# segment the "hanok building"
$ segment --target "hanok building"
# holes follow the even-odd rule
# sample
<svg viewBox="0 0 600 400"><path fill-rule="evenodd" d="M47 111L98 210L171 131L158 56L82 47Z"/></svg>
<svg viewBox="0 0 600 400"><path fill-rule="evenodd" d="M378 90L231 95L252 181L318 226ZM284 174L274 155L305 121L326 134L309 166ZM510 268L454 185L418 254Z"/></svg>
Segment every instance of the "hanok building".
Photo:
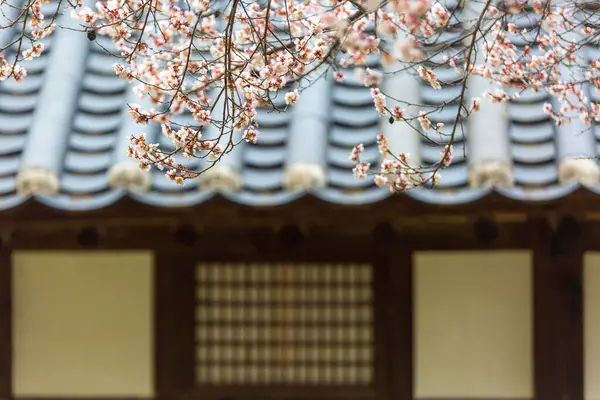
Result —
<svg viewBox="0 0 600 400"><path fill-rule="evenodd" d="M368 90L349 73L346 81L322 80L305 91L297 107L286 113L259 112L261 135L258 145L242 145L198 181L176 187L159 170L144 174L126 156L127 136L141 129L128 119L126 103L136 102L123 81L114 77L112 58L78 31L60 30L47 41L45 55L28 63L29 76L21 83L6 81L0 85L0 220L2 239L0 273L0 399L101 399L311 400L485 399L596 400L600 398L600 172L594 161L577 157L599 155L600 129L579 131L577 123L559 129L542 113L543 93L528 93L507 105L487 106L466 123L469 139L456 138L454 162L435 189L418 189L396 196L352 175L348 152L358 143L366 144L365 161L377 162L376 132L381 128L390 135L392 150L408 152L423 162L435 162L441 149L398 124L380 123ZM446 86L438 92L406 75L386 75L385 90L405 100L437 105L456 96L457 87ZM451 127L458 105L452 102L432 118ZM469 98L486 88L474 80L469 87ZM148 137L169 146L156 130L149 130ZM452 80L451 69L441 79Z"/></svg>

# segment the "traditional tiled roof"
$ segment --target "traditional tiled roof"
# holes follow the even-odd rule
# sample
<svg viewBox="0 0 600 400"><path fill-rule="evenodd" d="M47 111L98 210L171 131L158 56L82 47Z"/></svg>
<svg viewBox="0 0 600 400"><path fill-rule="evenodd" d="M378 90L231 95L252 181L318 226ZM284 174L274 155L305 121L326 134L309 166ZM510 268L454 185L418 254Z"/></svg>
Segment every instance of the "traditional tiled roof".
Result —
<svg viewBox="0 0 600 400"><path fill-rule="evenodd" d="M390 196L389 190L376 187L371 179L359 180L353 177L348 157L353 146L362 142L365 147L364 160L375 164L379 159L375 135L381 130L389 134L392 150L408 152L424 162L437 162L441 149L399 123L391 124L377 116L369 90L348 71L346 80L322 79L304 91L298 104L286 113L259 111L260 135L257 145L243 143L202 179L179 186L171 182L157 169L144 176L126 156L127 136L140 131L127 114L127 103L138 103L124 81L114 76L113 64L117 61L101 48L112 46L104 37L92 43L80 32L60 28L51 38L45 40L46 50L41 57L27 63L28 76L21 84L10 80L0 83L0 209L11 209L29 198L16 192L19 184L38 194L35 199L51 207L70 210L102 209L128 195L142 203L167 207L189 206L201 203L219 192L231 201L248 205L275 205L291 202L308 194L329 202L344 204L373 203ZM527 93L507 105L482 105L482 111L464 123L467 143L461 132L456 140L453 165L442 171L442 183L432 190L420 188L403 194L427 203L450 204L472 202L494 191L510 198L526 201L556 200L574 191L583 183L592 191L600 193L600 172L595 161L576 156L597 156L600 151L600 128L584 130L578 123L559 128L543 113L542 104L550 99L544 93ZM435 105L457 98L460 87L446 86L437 91L407 74L387 74L384 80L385 91L397 99ZM433 122L446 122L446 129L452 129L458 106L455 101L430 117ZM168 141L155 126L147 132L150 141L157 141L168 148ZM473 80L468 89L470 98L487 89L487 83ZM451 81L457 74L450 68L436 70L442 81ZM586 49L590 56L600 57L599 49ZM600 94L590 93L594 100L600 100Z"/></svg>

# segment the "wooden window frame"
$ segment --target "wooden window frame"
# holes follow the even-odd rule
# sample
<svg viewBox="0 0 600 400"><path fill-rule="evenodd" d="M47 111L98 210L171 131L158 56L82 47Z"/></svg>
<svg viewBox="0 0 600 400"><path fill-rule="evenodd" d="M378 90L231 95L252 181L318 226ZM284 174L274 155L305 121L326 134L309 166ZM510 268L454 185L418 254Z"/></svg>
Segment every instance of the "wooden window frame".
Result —
<svg viewBox="0 0 600 400"><path fill-rule="evenodd" d="M300 348L285 346L286 341L293 337L295 329L306 329L319 337L325 328L336 327L337 333L343 336L354 323L373 334L372 264L360 263L247 263L199 263L196 267L197 272L204 271L197 276L197 311L204 310L203 314L197 316L196 332L202 331L204 338L197 337L196 353L202 348L209 350L197 360L198 386L204 389L214 387L271 387L275 385L283 387L316 386L325 391L352 387L353 391L363 391L373 386L373 339L359 339L356 350L368 345L367 353L354 354L359 357L353 361L347 360L338 364L338 360L330 358L310 361L298 359L292 355L310 341L312 349L325 350L324 337L305 338L299 342ZM325 269L329 269L331 278L336 279L333 285L347 288L354 287L369 291L368 299L363 299L356 305L369 314L360 316L368 320L354 321L346 319L343 323L346 329L334 322L321 320L314 320L307 325L295 320L294 313L303 314L301 308L306 305L310 307L312 311L333 305L323 298L318 300L306 298L306 302L289 297L302 293L315 295L316 291L328 290L331 285L322 274ZM246 368L252 368L259 365L276 374L276 365L296 367L294 373L300 373L298 366L306 372L311 364L319 369L329 366L334 376L338 367L356 367L357 381L337 381L325 383L313 382L288 381L289 376L280 376L281 381L268 382L261 373L261 367L255 368L259 382L234 381L229 383L212 381L209 377L211 370L225 368L235 376ZM211 312L213 306L242 307L254 307L255 300L248 298L225 299L224 295L232 290L248 294L246 288L258 296L258 287L271 293L268 300L258 300L259 307L263 312L268 308L275 312L270 316L277 318L266 325L259 321L248 322L248 327L254 326L257 342L249 341L243 337L227 341L223 339L215 339L215 328L227 329L231 335L245 327L243 323L234 323ZM210 347L246 344L242 347L257 345L261 347L270 342L268 359L250 361L239 354L231 360L221 358L217 352L210 355ZM338 280L350 269L368 271L368 281L361 280L350 283ZM250 281L249 274L243 277L217 273L224 270L241 272L252 268L257 273L268 273ZM317 284L296 282L294 277L299 277L302 270L307 278L319 280ZM266 343L263 329L268 326L275 328L268 333L270 338ZM213 285L220 287L214 299ZM342 343L353 347L353 344L342 339ZM280 307L286 310L282 313L276 311ZM365 373L365 369L369 371L367 376L359 376ZM236 283L230 283L228 279L233 279ZM257 278L263 283L256 283ZM305 292L301 288L310 290ZM258 342L265 342L261 346ZM293 343L300 338L295 338Z"/></svg>
<svg viewBox="0 0 600 400"><path fill-rule="evenodd" d="M366 400L407 399L412 398L412 258L410 252L399 252L405 256L391 258L369 250L359 259L349 260L345 257L334 257L335 251L324 248L323 256L307 256L304 260L286 253L259 255L245 259L244 263L264 262L269 263L299 263L370 264L372 269L373 311L373 382L368 385L306 385L284 384L254 385L199 385L196 381L196 339L195 335L196 319L196 265L209 261L191 252L162 251L155 255L155 388L158 397L168 397L218 400L255 399L289 399ZM232 262L224 256L209 262L222 263Z"/></svg>

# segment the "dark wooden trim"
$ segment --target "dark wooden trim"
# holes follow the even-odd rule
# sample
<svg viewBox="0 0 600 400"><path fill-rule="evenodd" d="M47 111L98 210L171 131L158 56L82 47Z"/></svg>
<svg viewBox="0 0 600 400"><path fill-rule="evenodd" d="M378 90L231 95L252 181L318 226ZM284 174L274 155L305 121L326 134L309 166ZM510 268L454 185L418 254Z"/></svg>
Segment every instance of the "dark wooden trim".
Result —
<svg viewBox="0 0 600 400"><path fill-rule="evenodd" d="M562 221L549 222L545 220L538 220L533 225L535 242L533 255L534 369L534 391L536 400L584 400L583 310L582 281L583 259L583 251L578 231L571 223Z"/></svg>
<svg viewBox="0 0 600 400"><path fill-rule="evenodd" d="M258 206L244 205L230 201L221 196L216 196L198 205L189 207L159 207L141 203L130 197L124 197L115 203L104 208L77 212L50 208L32 199L12 209L4 210L0 216L0 226L14 225L18 226L24 223L50 222L60 225L73 221L95 224L95 221L126 223L134 221L145 221L178 218L193 224L210 222L222 226L232 226L244 224L280 223L293 217L299 221L305 222L324 223L324 215L330 225L349 220L356 225L375 219L393 218L399 220L408 217L435 217L453 215L471 215L481 213L482 210L494 210L494 213L525 213L529 215L544 215L578 209L590 211L600 211L600 206L597 194L582 188L564 197L547 201L514 200L496 193L490 193L481 199L463 204L431 204L419 201L405 195L391 196L372 204L355 205L329 203L308 194L290 203L272 206Z"/></svg>
<svg viewBox="0 0 600 400"><path fill-rule="evenodd" d="M195 318L196 298L195 275L195 259L177 252L159 252L155 254L154 277L154 296L155 300L154 311L154 358L155 392L158 397L166 397L181 396L191 392L194 386L196 378L195 363L196 352L195 345Z"/></svg>
<svg viewBox="0 0 600 400"><path fill-rule="evenodd" d="M394 336L390 353L392 360L390 383L391 399L396 400L412 400L414 395L414 353L413 282L413 253L404 247L393 253L390 264L390 290L391 296L389 305L390 309L389 322L390 330Z"/></svg>
<svg viewBox="0 0 600 400"><path fill-rule="evenodd" d="M193 395L189 396L189 399L211 399L216 400L225 399L229 400L246 399L256 400L265 399L271 400L288 399L304 399L317 400L321 399L332 400L373 400L376 398L374 388L366 386L331 386L327 385L313 386L281 385L275 384L273 385L263 385L222 387L204 386L195 391Z"/></svg>
<svg viewBox="0 0 600 400"><path fill-rule="evenodd" d="M531 398L525 397L468 397L468 400L532 400ZM419 397L414 400L465 400L465 398L463 397Z"/></svg>
<svg viewBox="0 0 600 400"><path fill-rule="evenodd" d="M392 394L390 389L392 361L393 356L390 352L392 343L394 339L390 327L390 299L392 294L390 292L390 258L383 255L378 257L373 264L372 269L373 312L374 346L373 362L374 386L378 400L392 400Z"/></svg>
<svg viewBox="0 0 600 400"><path fill-rule="evenodd" d="M173 398L162 397L69 397L51 396L49 397L19 397L18 400L173 400ZM364 391L360 389L352 395L340 397L327 397L318 395L316 388L305 393L311 392L315 394L305 398L312 400L321 398L329 400L343 400L347 398L353 400L367 400L371 399L372 392ZM468 400L532 400L531 398L509 397L469 397ZM414 400L465 400L464 398L456 397L430 397L426 398L418 398ZM270 399L281 395L284 390L289 392L290 388L276 387L272 395L267 394L265 398ZM202 394L186 397L187 400L198 399L207 399L214 398L214 394L210 393ZM246 395L245 398L257 398L253 395ZM237 391L243 395L243 391L239 389ZM296 398L302 399L304 395Z"/></svg>
<svg viewBox="0 0 600 400"><path fill-rule="evenodd" d="M378 400L412 400L413 396L413 275L412 252L406 249L399 249L392 254L379 255L374 265L375 314L374 319L376 351L375 355L376 389L378 393Z"/></svg>
<svg viewBox="0 0 600 400"><path fill-rule="evenodd" d="M158 400L159 398L155 396L141 397L135 397L117 396L113 397L91 396L90 397L80 396L23 396L25 397L19 396L14 399L23 400Z"/></svg>
<svg viewBox="0 0 600 400"><path fill-rule="evenodd" d="M13 346L12 333L12 255L9 249L3 247L0 251L0 398L10 398L12 395L12 367L13 355L12 350Z"/></svg>
<svg viewBox="0 0 600 400"><path fill-rule="evenodd" d="M193 254L197 257L207 261L223 260L225 253L230 261L244 261L256 256L256 261L345 261L372 262L372 253L376 247L391 254L397 250L397 242L415 250L527 249L531 243L525 223L499 223L497 237L491 242L481 241L471 223L466 222L456 223L432 223L418 222L413 225L400 226L397 240L382 243L372 232L375 221L350 229L340 225L334 228L314 226L302 231L303 237L292 245L283 240L276 227L250 228L241 225L236 228L227 229L202 226L197 228L197 238L191 244L184 241L177 226L154 226L107 227L100 229L96 249L114 250L123 249L152 249L158 251L174 251ZM20 249L51 250L80 250L87 249L81 243L79 229L49 227L43 230L22 228L14 232L14 247ZM589 225L589 237L600 238L600 223ZM589 240L589 245L600 248L600 241Z"/></svg>
<svg viewBox="0 0 600 400"><path fill-rule="evenodd" d="M175 396L131 397L91 397L73 396L23 397L18 397L18 400L231 400L235 399L248 400L277 400L287 398L292 398L295 400L374 400L375 396L373 389L364 387L357 387L350 391L346 388L331 387L325 393L321 387L299 387L280 385L273 385L268 387L257 387L250 390L242 387L233 387L228 389L207 387L206 390L187 395Z"/></svg>

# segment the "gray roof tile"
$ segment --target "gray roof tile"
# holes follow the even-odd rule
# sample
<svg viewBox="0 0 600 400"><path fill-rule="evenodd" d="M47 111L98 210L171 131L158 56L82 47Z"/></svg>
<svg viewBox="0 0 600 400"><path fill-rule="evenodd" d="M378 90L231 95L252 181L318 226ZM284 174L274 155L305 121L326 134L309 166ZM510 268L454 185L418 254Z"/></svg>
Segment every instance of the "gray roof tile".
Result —
<svg viewBox="0 0 600 400"><path fill-rule="evenodd" d="M532 144L512 143L511 149L512 157L516 163L533 164L553 162L556 156L556 149L553 142L548 142L544 143L536 143Z"/></svg>
<svg viewBox="0 0 600 400"><path fill-rule="evenodd" d="M1 92L8 95L12 96L29 95L33 94L37 96L37 93L41 86L43 81L43 77L40 73L40 75L33 75L29 76L24 80L18 83L13 80L9 80L2 82L1 88Z"/></svg>
<svg viewBox="0 0 600 400"><path fill-rule="evenodd" d="M19 155L24 145L26 139L26 135L0 135L0 157L7 157L17 155Z"/></svg>
<svg viewBox="0 0 600 400"><path fill-rule="evenodd" d="M93 194L105 192L108 188L108 181L106 175L103 173L97 174L83 175L64 173L61 178L61 188L64 193L73 194L84 194L93 193Z"/></svg>
<svg viewBox="0 0 600 400"><path fill-rule="evenodd" d="M555 164L551 162L537 165L514 164L513 170L517 183L524 186L529 185L548 185L557 182L557 173Z"/></svg>
<svg viewBox="0 0 600 400"><path fill-rule="evenodd" d="M516 143L528 143L553 142L555 131L554 123L548 119L547 119L539 123L533 124L526 124L518 123L512 120L509 129L509 137Z"/></svg>
<svg viewBox="0 0 600 400"><path fill-rule="evenodd" d="M21 83L7 81L0 83L0 209L14 208L28 198L15 193L17 174L25 167L44 166L59 174L60 190L57 196L35 196L35 200L51 207L68 210L85 210L105 207L129 196L139 202L162 207L181 207L199 204L212 198L216 192L191 183L179 187L168 180L163 171L151 170L149 191L129 193L109 186L108 174L113 165L126 161L127 139L128 134L144 131L150 140L170 145L155 126L136 126L127 115L126 103L141 102L128 91L126 83L114 76L113 65L116 61L97 44L110 48L110 41L100 37L96 43L88 42L84 34L62 29L46 41L48 52L28 64L29 76ZM353 72L342 69L347 78L341 82L329 78L319 81L303 92L299 104L286 112L258 110L257 119L261 132L258 145L243 144L223 159L223 163L239 171L242 179L241 192L221 194L230 202L255 206L277 205L297 200L308 192L285 189L285 174L290 165L306 163L323 166L326 187L307 191L323 201L352 205L378 202L390 195L388 190L377 188L371 180L359 180L353 177L348 157L353 145L364 143L363 160L375 164L380 160L375 137L381 129L391 130L386 120L381 120L372 106L370 89L358 82ZM557 166L562 157L588 151L591 156L600 155L600 128L596 127L575 139L574 126L560 132L542 110L542 104L551 99L544 93L527 91L506 107L506 125L496 138L506 141L507 155L501 148L483 149L486 139L468 141L469 133L490 132L484 116L476 124L463 122L456 130L453 165L442 171L442 183L432 190L418 189L408 191L405 195L423 203L452 205L474 202L492 193L491 189L469 187L469 178L475 161L506 160L515 180L515 187L494 190L507 198L525 201L547 201L561 198L574 191L578 185L560 185ZM442 67L435 71L446 85L438 91L423 83L391 88L395 96L401 100L415 96L433 107L457 100L461 88L450 83L460 78L453 69ZM418 160L435 163L448 137L430 134L429 139L394 138L399 151L411 151ZM431 121L446 123L442 131L447 135L452 131L458 105L451 104L430 115ZM599 57L600 49L586 48L589 57ZM449 40L460 33L450 32L443 35L442 40ZM369 66L377 69L377 58L370 58ZM180 115L179 121L191 120L191 114ZM283 95L276 102L284 108ZM590 98L599 99L600 94L593 92ZM402 131L402 135L417 135L413 132ZM592 187L592 191L600 194L600 187Z"/></svg>
<svg viewBox="0 0 600 400"><path fill-rule="evenodd" d="M0 177L11 177L14 179L19 170L20 165L21 161L20 158L20 154L16 155L6 156L0 157Z"/></svg>

